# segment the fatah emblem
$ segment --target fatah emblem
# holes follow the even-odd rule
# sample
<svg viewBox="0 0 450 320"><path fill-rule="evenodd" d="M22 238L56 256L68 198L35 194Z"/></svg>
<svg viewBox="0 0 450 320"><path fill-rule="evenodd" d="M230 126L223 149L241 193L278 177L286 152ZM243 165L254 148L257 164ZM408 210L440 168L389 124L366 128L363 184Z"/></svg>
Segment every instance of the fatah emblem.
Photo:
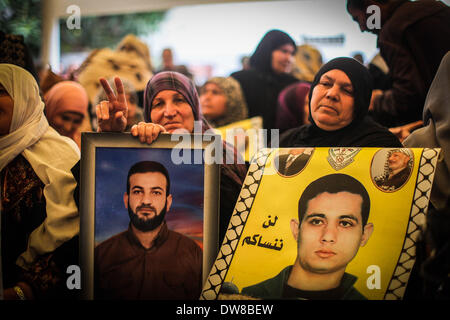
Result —
<svg viewBox="0 0 450 320"><path fill-rule="evenodd" d="M362 148L330 148L328 152L330 154L327 158L328 161L333 168L338 171L338 170L342 169L347 166L353 162L354 162L354 159L353 159L356 155L361 149Z"/></svg>

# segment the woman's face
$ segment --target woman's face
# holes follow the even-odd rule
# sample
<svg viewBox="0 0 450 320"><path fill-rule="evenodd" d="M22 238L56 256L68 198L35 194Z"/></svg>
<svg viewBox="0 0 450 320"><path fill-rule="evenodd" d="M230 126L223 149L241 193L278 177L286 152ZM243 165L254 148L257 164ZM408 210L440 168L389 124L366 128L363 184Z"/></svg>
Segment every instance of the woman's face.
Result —
<svg viewBox="0 0 450 320"><path fill-rule="evenodd" d="M84 118L82 114L75 112L66 111L55 115L52 120L50 124L55 130L63 136L72 137L74 134L80 127Z"/></svg>
<svg viewBox="0 0 450 320"><path fill-rule="evenodd" d="M318 127L327 131L332 131L340 129L348 125L352 122L354 113L354 102L353 91L354 89L350 80L346 74L342 71L337 69L333 69L322 75L318 84L314 87L311 99L311 116Z"/></svg>
<svg viewBox="0 0 450 320"><path fill-rule="evenodd" d="M3 136L8 134L10 129L13 113L14 102L4 87L0 84L0 136Z"/></svg>
<svg viewBox="0 0 450 320"><path fill-rule="evenodd" d="M161 125L170 133L178 129L184 129L189 132L193 132L194 126L194 115L191 107L183 95L176 91L172 90L163 90L157 94L151 103L151 111L150 115L152 122Z"/></svg>
<svg viewBox="0 0 450 320"><path fill-rule="evenodd" d="M203 115L207 118L213 120L218 118L225 114L227 102L227 98L219 86L213 83L208 83L201 89L200 102L201 106Z"/></svg>
<svg viewBox="0 0 450 320"><path fill-rule="evenodd" d="M292 69L293 57L295 49L292 44L285 44L272 52L272 69L275 73L279 74L284 73L289 73Z"/></svg>

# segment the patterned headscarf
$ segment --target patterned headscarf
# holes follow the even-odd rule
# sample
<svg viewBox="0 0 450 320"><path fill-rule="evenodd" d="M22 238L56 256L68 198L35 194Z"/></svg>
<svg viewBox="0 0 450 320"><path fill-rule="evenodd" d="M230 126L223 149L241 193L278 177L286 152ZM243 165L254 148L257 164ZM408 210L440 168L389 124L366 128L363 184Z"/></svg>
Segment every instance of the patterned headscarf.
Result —
<svg viewBox="0 0 450 320"><path fill-rule="evenodd" d="M16 65L26 70L32 74L36 81L38 81L38 78L31 54L27 45L25 44L24 37L20 35L7 34L0 30L0 63L11 64Z"/></svg>
<svg viewBox="0 0 450 320"><path fill-rule="evenodd" d="M297 47L297 52L295 58L294 69L292 73L295 77L302 81L306 81L310 83L313 81L315 75L323 64L321 52L316 48L308 44L304 44Z"/></svg>
<svg viewBox="0 0 450 320"><path fill-rule="evenodd" d="M202 88L204 88L207 84L212 83L216 85L221 89L224 94L226 98L226 109L224 114L220 118L214 119L208 119L209 123L211 123L213 127L220 127L235 122L246 119L248 116L248 112L247 105L245 101L241 87L238 81L231 77L213 77L205 82Z"/></svg>
<svg viewBox="0 0 450 320"><path fill-rule="evenodd" d="M181 73L169 71L164 72L160 72L153 76L147 84L144 95L144 117L146 122L152 122L151 116L152 102L158 93L165 90L174 90L181 94L186 100L192 109L195 121L202 121L202 133L211 127L208 125L201 112L199 98L195 85L191 80Z"/></svg>

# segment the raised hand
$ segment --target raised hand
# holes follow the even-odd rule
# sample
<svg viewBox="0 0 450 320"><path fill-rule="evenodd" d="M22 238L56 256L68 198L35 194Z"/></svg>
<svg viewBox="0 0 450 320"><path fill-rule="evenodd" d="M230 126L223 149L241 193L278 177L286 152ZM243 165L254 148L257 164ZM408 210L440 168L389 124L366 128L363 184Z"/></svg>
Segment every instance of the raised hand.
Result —
<svg viewBox="0 0 450 320"><path fill-rule="evenodd" d="M105 78L100 78L100 82L107 96L108 101L101 101L96 107L96 113L98 121L98 132L122 132L125 130L127 123L127 118L128 110L125 92L122 82L119 77L115 77L114 79L117 95L117 97Z"/></svg>

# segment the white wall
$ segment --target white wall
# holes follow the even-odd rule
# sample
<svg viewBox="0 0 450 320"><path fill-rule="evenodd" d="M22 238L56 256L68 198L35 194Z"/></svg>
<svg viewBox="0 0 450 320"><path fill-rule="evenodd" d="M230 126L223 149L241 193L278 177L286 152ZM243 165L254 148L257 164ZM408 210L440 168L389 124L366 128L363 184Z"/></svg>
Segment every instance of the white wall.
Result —
<svg viewBox="0 0 450 320"><path fill-rule="evenodd" d="M303 0L298 1L255 2L228 4L199 5L178 7L170 10L158 33L150 35L145 38L150 48L154 63L158 65L161 52L164 47L173 47L175 54L176 62L189 65L211 64L214 68L214 75L223 76L240 69L240 56L251 54L264 34L269 30L275 28L285 31L299 44L303 44L303 36L315 37L334 36L345 33L346 40L343 46L322 46L321 51L325 61L337 56L349 55L356 51L361 51L365 53L367 59L371 59L376 52L376 36L368 33L361 33L358 26L346 11L345 0Z"/></svg>

